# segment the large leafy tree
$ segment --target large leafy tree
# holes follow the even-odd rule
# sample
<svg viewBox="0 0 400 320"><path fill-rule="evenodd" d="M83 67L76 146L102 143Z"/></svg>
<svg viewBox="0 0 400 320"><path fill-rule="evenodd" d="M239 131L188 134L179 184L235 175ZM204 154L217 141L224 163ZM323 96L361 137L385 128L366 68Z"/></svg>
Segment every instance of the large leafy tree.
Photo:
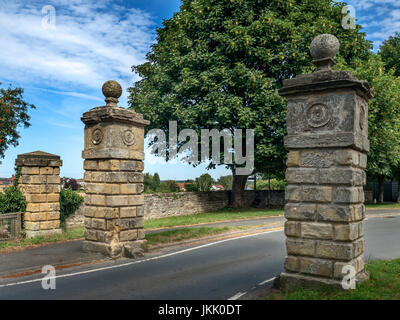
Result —
<svg viewBox="0 0 400 320"><path fill-rule="evenodd" d="M366 61L359 61L355 64L355 68L350 70L360 79L367 80L375 92L374 98L370 100L368 109L370 150L368 156L367 173L368 177L378 179L380 189L379 201L383 202L383 184L385 178L393 178L397 173L400 161L400 78L395 75L395 69L389 69L385 72L385 65L380 56L371 53L370 58ZM347 68L343 65L342 68Z"/></svg>
<svg viewBox="0 0 400 320"><path fill-rule="evenodd" d="M17 146L20 136L17 128L22 125L26 128L30 126L28 112L30 108L35 108L35 106L26 102L23 98L23 88L15 88L9 87L8 89L0 88L0 159L4 158L5 152L10 145Z"/></svg>
<svg viewBox="0 0 400 320"><path fill-rule="evenodd" d="M388 39L383 42L379 50L379 53L385 65L386 70L394 69L394 73L396 76L400 76L400 33L396 33L394 36L390 36Z"/></svg>
<svg viewBox="0 0 400 320"><path fill-rule="evenodd" d="M168 133L168 121L178 120L178 129L191 128L200 134L200 129L228 129L233 133L238 129L255 129L255 172L264 172L268 168L277 174L285 169L286 152L283 146L283 137L286 132L286 103L276 92L282 85L282 80L313 70L308 47L314 37L322 33L335 34L341 42L340 57L351 65L355 58L367 59L372 45L360 31L360 25L353 30L344 30L341 25L343 16L341 10L344 4L329 0L269 0L183 0L180 10L170 19L163 22L163 27L157 30L157 41L148 55L146 63L132 68L141 78L130 90L130 107L143 114L152 124L146 129L159 128ZM233 174L232 201L231 206L244 206L244 189L248 176L236 176L237 163L228 165ZM216 167L211 163L210 168Z"/></svg>

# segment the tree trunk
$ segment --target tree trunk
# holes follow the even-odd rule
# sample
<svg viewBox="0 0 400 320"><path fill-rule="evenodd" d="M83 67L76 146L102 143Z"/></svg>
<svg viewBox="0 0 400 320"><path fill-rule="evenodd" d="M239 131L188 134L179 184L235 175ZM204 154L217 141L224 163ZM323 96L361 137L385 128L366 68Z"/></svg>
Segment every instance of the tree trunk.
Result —
<svg viewBox="0 0 400 320"><path fill-rule="evenodd" d="M244 192L246 184L248 177L247 175L236 175L233 169L233 181L230 202L228 205L230 207L238 207L243 208L245 205Z"/></svg>
<svg viewBox="0 0 400 320"><path fill-rule="evenodd" d="M384 176L380 176L378 177L379 191L378 202L381 203L385 202L384 201Z"/></svg>

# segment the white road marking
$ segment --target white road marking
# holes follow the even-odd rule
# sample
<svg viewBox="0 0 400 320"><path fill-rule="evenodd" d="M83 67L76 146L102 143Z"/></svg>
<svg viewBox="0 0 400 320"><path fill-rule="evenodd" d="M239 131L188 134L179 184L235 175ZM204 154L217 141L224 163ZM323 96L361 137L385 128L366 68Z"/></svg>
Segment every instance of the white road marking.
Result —
<svg viewBox="0 0 400 320"><path fill-rule="evenodd" d="M269 279L259 283L258 285L261 286L267 283L274 281L276 278L276 277Z"/></svg>
<svg viewBox="0 0 400 320"><path fill-rule="evenodd" d="M97 272L101 271L114 269L146 262L156 260L188 252L200 249L222 243L239 239L247 238L270 233L280 232L283 230L272 230L274 231L269 231L237 237L235 238L226 239L214 242L183 250L159 256L141 260L137 261L134 261L118 265L105 267L89 270L67 274L57 276L50 279L65 278L70 277ZM20 285L42 281L42 277L37 279L35 279L17 282L5 284L1 284L0 288L12 286Z"/></svg>
<svg viewBox="0 0 400 320"><path fill-rule="evenodd" d="M229 300L236 300L238 299L247 293L248 292L241 293L243 292L240 292L228 299Z"/></svg>

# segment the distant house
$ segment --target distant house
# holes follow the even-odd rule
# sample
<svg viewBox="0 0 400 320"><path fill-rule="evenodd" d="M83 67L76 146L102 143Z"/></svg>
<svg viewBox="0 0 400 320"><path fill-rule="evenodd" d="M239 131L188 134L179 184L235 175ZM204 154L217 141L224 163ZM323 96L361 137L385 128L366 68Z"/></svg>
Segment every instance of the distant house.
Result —
<svg viewBox="0 0 400 320"><path fill-rule="evenodd" d="M214 184L212 187L212 191L221 191L225 190L223 186L219 184Z"/></svg>
<svg viewBox="0 0 400 320"><path fill-rule="evenodd" d="M77 181L79 188L80 189L84 189L85 185L84 179L78 179L75 181Z"/></svg>
<svg viewBox="0 0 400 320"><path fill-rule="evenodd" d="M185 187L185 183L183 182L176 182L176 183L179 187L181 191L185 192L186 191Z"/></svg>

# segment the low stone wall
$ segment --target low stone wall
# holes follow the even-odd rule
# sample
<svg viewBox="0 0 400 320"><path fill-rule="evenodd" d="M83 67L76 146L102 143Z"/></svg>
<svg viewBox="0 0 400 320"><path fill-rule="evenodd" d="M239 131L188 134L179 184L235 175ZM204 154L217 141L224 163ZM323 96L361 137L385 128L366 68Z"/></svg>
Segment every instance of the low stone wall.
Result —
<svg viewBox="0 0 400 320"><path fill-rule="evenodd" d="M211 191L209 192L189 192L173 193L151 194L145 194L144 214L145 220L155 218L194 214L198 213L215 211L222 208L226 207L229 201L230 191ZM267 190L261 190L257 191L247 190L245 193L245 203L246 207L267 208L269 199ZM80 226L84 224L84 203L80 208L66 220L66 227ZM276 208L283 208L284 204L284 191L271 191L270 199L271 207Z"/></svg>

